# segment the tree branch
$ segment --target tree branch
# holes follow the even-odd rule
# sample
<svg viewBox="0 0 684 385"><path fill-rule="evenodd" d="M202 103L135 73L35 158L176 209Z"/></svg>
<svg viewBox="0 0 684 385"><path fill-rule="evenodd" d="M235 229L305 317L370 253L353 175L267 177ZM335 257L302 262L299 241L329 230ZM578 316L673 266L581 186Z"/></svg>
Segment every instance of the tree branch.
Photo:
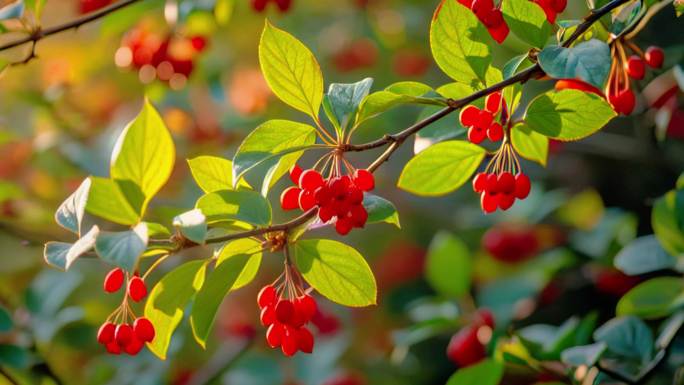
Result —
<svg viewBox="0 0 684 385"><path fill-rule="evenodd" d="M44 29L36 29L27 36L11 41L0 46L0 51L6 50L28 43L32 42L35 49L35 43L49 36L68 30L76 28L88 23L99 19L118 10L140 1L142 0L123 0L109 6L85 15L69 22L59 25Z"/></svg>

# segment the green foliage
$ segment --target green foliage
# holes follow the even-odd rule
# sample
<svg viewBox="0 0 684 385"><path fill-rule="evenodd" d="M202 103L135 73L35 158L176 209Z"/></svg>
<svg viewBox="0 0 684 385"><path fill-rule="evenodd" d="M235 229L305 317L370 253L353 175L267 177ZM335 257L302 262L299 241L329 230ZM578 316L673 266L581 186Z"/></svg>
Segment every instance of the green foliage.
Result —
<svg viewBox="0 0 684 385"><path fill-rule="evenodd" d="M5 333L10 331L13 327L13 323L11 315L8 310L4 307L0 305L0 333Z"/></svg>
<svg viewBox="0 0 684 385"><path fill-rule="evenodd" d="M597 95L576 90L564 90L559 92L551 91L537 97L530 103L524 120L532 130L551 138L564 141L579 140L596 132L611 120L616 114L608 103Z"/></svg>
<svg viewBox="0 0 684 385"><path fill-rule="evenodd" d="M267 225L271 223L271 207L269 201L259 194L252 191L244 191L222 190L206 194L199 199L196 204L196 208L200 209L206 218L207 223L211 223L231 221L240 221L255 225Z"/></svg>
<svg viewBox="0 0 684 385"><path fill-rule="evenodd" d="M578 367L584 365L588 367L594 366L599 359L607 349L607 345L602 342L592 344L572 347L567 349L562 352L562 361L566 364L574 367Z"/></svg>
<svg viewBox="0 0 684 385"><path fill-rule="evenodd" d="M471 255L467 247L462 240L446 232L442 232L437 234L431 242L427 256L425 272L428 283L440 294L448 297L459 298L468 293L470 286L472 267Z"/></svg>
<svg viewBox="0 0 684 385"><path fill-rule="evenodd" d="M446 385L495 385L499 384L503 376L504 365L491 359L487 359L479 363L459 370L453 375L449 379Z"/></svg>
<svg viewBox="0 0 684 385"><path fill-rule="evenodd" d="M684 253L684 231L683 224L678 221L679 216L677 203L680 193L678 190L669 192L655 202L652 212L651 222L655 235L664 249L670 254L679 259Z"/></svg>
<svg viewBox="0 0 684 385"><path fill-rule="evenodd" d="M89 213L100 217L115 223L126 225L133 225L139 222L141 218L141 206L134 206L123 192L123 183L115 180L91 176L90 178L90 188L85 209ZM143 202L137 200L138 205Z"/></svg>
<svg viewBox="0 0 684 385"><path fill-rule="evenodd" d="M216 191L233 189L233 183L232 170L233 168L232 161L218 157L212 156L200 156L188 160L188 164L193 177L198 186L206 193L211 193ZM246 185L245 181L241 181L242 185Z"/></svg>
<svg viewBox="0 0 684 385"><path fill-rule="evenodd" d="M551 25L547 22L545 14L541 8L536 4L527 0L510 0L502 2L502 11L506 22L512 32L522 40L537 48L543 48L551 33Z"/></svg>
<svg viewBox="0 0 684 385"><path fill-rule="evenodd" d="M647 362L652 358L654 341L652 332L644 322L633 316L627 316L610 320L595 331L593 337L598 342L604 342L607 346L609 351L622 356L637 359L643 363Z"/></svg>
<svg viewBox="0 0 684 385"><path fill-rule="evenodd" d="M666 252L660 244L660 243L654 235L650 235L636 239L629 244L616 255L614 261L615 267L629 275L638 275L671 268L675 267L677 263L676 259Z"/></svg>
<svg viewBox="0 0 684 385"><path fill-rule="evenodd" d="M332 301L349 307L361 307L376 304L377 288L374 276L367 263L358 251L342 243L333 240L318 239L314 240L300 240L294 244L294 260L296 266L306 281L318 292Z"/></svg>
<svg viewBox="0 0 684 385"><path fill-rule="evenodd" d="M132 274L137 265L138 260L145 250L148 242L148 229L146 223L140 223L130 230L121 232L100 232L95 242L95 249L98 255L103 260L108 263L123 268Z"/></svg>
<svg viewBox="0 0 684 385"><path fill-rule="evenodd" d="M401 228L401 226L398 212L393 203L383 198L373 194L367 193L364 195L363 206L367 209L368 215L367 224L370 224L383 222L394 225L398 228Z"/></svg>
<svg viewBox="0 0 684 385"><path fill-rule="evenodd" d="M166 359L167 352L172 334L183 318L184 310L188 303L201 288L205 279L206 261L198 260L185 263L165 275L155 286L150 293L145 305L144 314L154 325L156 336L152 342L147 344L148 349L161 359Z"/></svg>
<svg viewBox="0 0 684 385"><path fill-rule="evenodd" d="M286 104L311 116L314 121L318 121L318 115L323 97L323 77L318 63L313 55L306 46L290 34L275 27L266 21L259 46L259 59L262 71L271 89Z"/></svg>
<svg viewBox="0 0 684 385"><path fill-rule="evenodd" d="M175 217L172 224L179 230L182 235L193 242L200 244L203 244L206 238L208 229L206 218L200 209L196 209L189 211Z"/></svg>
<svg viewBox="0 0 684 385"><path fill-rule="evenodd" d="M81 223L82 223L91 183L91 179L85 179L77 189L60 205L55 214L55 221L64 228L79 235L81 231Z"/></svg>
<svg viewBox="0 0 684 385"><path fill-rule="evenodd" d="M580 43L573 47L569 48L558 46L551 46L543 49L538 55L538 61L544 71L550 76L557 79L579 79L594 86L599 89L602 89L609 75L612 60L609 46L605 42L594 39Z"/></svg>
<svg viewBox="0 0 684 385"><path fill-rule="evenodd" d="M356 83L348 84L344 84L334 83L330 85L328 92L325 98L324 105L326 113L338 131L338 136L342 137L349 126L354 123L357 111L362 101L368 96L373 82L373 78L367 78Z"/></svg>
<svg viewBox="0 0 684 385"><path fill-rule="evenodd" d="M485 156L485 149L466 141L446 141L434 145L421 152L408 162L401 173L397 186L416 195L427 196L437 196L449 193L464 185L477 169Z"/></svg>
<svg viewBox="0 0 684 385"><path fill-rule="evenodd" d="M537 162L543 166L546 166L548 156L549 142L549 138L531 129L526 124L516 124L511 130L511 143L518 154L526 159Z"/></svg>
<svg viewBox="0 0 684 385"><path fill-rule="evenodd" d="M393 108L402 104L429 104L444 105L439 100L426 96L433 92L431 87L417 82L407 81L393 84L381 91L375 92L365 97L361 102L356 119L356 126Z"/></svg>
<svg viewBox="0 0 684 385"><path fill-rule="evenodd" d="M680 277L659 277L651 279L640 284L632 289L620 299L616 311L618 315L634 315L643 318L661 318L669 315L684 306L684 283Z"/></svg>

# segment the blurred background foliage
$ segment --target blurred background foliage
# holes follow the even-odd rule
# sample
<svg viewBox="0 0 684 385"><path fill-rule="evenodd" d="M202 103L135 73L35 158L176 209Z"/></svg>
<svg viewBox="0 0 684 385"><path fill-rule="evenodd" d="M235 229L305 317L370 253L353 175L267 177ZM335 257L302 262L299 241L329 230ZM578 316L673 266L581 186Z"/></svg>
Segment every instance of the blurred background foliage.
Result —
<svg viewBox="0 0 684 385"><path fill-rule="evenodd" d="M82 27L39 41L33 60L4 68L0 83L0 382L40 383L89 384L354 384L444 384L457 367L444 354L450 337L463 325L475 307L489 307L497 317L497 334L539 323L558 325L583 319L598 325L614 316L617 299L645 277L629 277L612 267L615 254L639 235L652 234L650 215L654 200L673 188L684 164L683 121L657 126L657 114L641 106L642 113L614 120L605 130L577 144L553 143L547 169L528 162L524 166L535 182L531 197L504 214L482 216L475 194L466 188L440 199L417 198L394 188L397 176L413 151L406 145L378 175L379 194L393 201L400 211L402 230L380 224L355 233L348 240L368 258L379 281L379 306L351 311L322 301L315 355L286 359L266 348L257 318L256 289L278 276L279 257L267 258L257 282L227 297L206 352L191 342L186 325L175 336L168 361L159 361L147 352L133 358L106 356L94 338L97 326L116 304L99 290L106 267L94 259L83 260L68 273L56 272L42 263L42 246L47 240L68 238L52 221L55 209L88 174L105 176L113 142L126 122L137 113L145 95L158 107L173 134L179 154L174 174L151 209L153 220L169 224L172 217L190 207L200 195L184 160L202 154L231 157L240 141L255 126L269 118L304 119L272 96L259 70L256 48L265 17L302 40L319 59L327 82L351 82L373 76L377 90L399 80L417 80L436 87L449 82L429 58L428 27L437 2L421 0L295 0L287 14L270 7L264 14L255 12L247 1L199 1L145 0ZM669 65L681 62L683 29L671 12L661 12L639 36L636 43L666 47ZM356 140L363 141L405 128L425 112L407 105L367 123ZM136 65L135 46L168 42L168 54L178 59L171 70ZM48 27L78 17L84 4L76 0L47 0L41 24ZM427 253L461 253L464 258L450 270L431 269L425 258ZM494 61L500 66L525 48L522 43L512 39L494 48ZM684 343L680 335L672 363L655 377L655 383L671 383L674 368L684 363ZM30 54L30 44L2 52L2 61L20 62ZM545 379L522 369L504 382L526 384ZM578 19L587 12L584 2L572 1L563 17ZM548 81L526 84L526 99L551 86ZM376 154L353 154L352 163L363 166ZM452 290L472 291L474 299L455 301ZM456 115L437 124L446 129L458 127ZM19 36L7 31L0 35L0 44ZM186 254L163 266L168 270ZM4 27L17 27L10 19ZM466 286L453 289L454 281Z"/></svg>

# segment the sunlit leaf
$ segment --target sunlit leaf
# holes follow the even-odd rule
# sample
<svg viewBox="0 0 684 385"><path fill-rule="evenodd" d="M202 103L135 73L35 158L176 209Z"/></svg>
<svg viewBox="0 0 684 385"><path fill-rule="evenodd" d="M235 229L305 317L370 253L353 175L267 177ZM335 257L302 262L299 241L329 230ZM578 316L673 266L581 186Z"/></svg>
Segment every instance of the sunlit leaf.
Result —
<svg viewBox="0 0 684 385"><path fill-rule="evenodd" d="M137 265L139 258L143 253L147 246L148 239L147 224L141 223L131 230L120 232L100 232L95 243L95 249L97 253L105 262L122 268L132 273Z"/></svg>
<svg viewBox="0 0 684 385"><path fill-rule="evenodd" d="M255 225L267 225L271 223L271 210L270 203L262 196L258 193L250 191L244 191L222 190L202 196L196 203L196 208L200 209L206 217L208 223L213 223L223 221L240 221L249 223Z"/></svg>

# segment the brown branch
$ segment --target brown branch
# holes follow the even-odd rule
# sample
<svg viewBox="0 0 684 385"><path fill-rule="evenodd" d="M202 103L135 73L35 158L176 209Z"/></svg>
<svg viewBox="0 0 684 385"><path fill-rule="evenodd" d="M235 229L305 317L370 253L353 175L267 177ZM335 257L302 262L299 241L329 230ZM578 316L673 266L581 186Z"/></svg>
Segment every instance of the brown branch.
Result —
<svg viewBox="0 0 684 385"><path fill-rule="evenodd" d="M32 32L27 36L11 41L0 46L0 51L6 50L28 43L33 43L35 49L35 44L39 41L49 36L68 30L76 28L88 23L99 19L118 10L140 1L142 0L123 0L109 6L85 15L69 22L59 25L44 29L39 28Z"/></svg>

